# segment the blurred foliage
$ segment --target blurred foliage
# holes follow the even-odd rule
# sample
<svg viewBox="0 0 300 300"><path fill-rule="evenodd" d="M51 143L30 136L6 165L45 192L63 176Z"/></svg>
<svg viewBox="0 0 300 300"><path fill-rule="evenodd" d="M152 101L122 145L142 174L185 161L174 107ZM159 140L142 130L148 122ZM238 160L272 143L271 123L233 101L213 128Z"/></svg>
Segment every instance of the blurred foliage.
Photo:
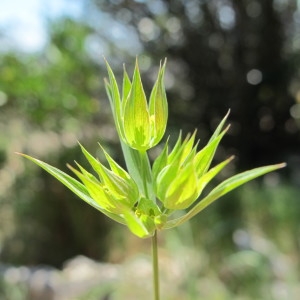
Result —
<svg viewBox="0 0 300 300"><path fill-rule="evenodd" d="M21 53L10 53L2 54L0 75L1 77L1 83L0 88L6 95L7 104L3 106L4 112L9 110L18 109L26 119L45 128L58 131L67 126L67 120L77 119L78 114L82 120L90 121L92 114L98 107L98 103L99 91L102 86L102 81L99 80L99 69L86 54L85 47L85 39L89 32L89 28L72 20L63 20L58 21L50 27L49 31L50 37L50 41L41 53L25 55Z"/></svg>
<svg viewBox="0 0 300 300"><path fill-rule="evenodd" d="M90 31L89 27L69 19L63 19L49 25L49 42L41 53L26 55L21 53L2 53L0 61L0 90L6 101L2 103L0 119L1 135L1 189L0 193L1 251L2 260L19 264L31 264L46 263L58 266L67 258L83 252L92 257L104 259L106 254L106 245L105 240L110 231L107 220L92 209L73 199L74 197L42 172L15 158L14 151L20 151L34 153L40 157L47 157L63 168L67 162L72 163L78 155L77 138L86 143L93 141L92 147L96 150L99 131L107 132L104 136L111 135L107 129L105 116L99 112L101 106L99 99L104 91L102 80L99 75L99 68L86 53L85 40Z"/></svg>
<svg viewBox="0 0 300 300"><path fill-rule="evenodd" d="M102 143L118 161L122 163L103 83L106 73L101 55L105 55L114 69L122 72L122 62L126 63L131 74L134 57L138 54L143 77L149 87L156 71L152 66L164 57L168 58L166 81L170 111L169 130L174 131L182 127L185 133L197 127L202 146L219 120L231 107L231 131L222 143L223 147L217 154L217 160L221 160L230 153L238 156L234 167L239 169L286 160L289 164L288 169L242 189L217 203L191 222L191 228L181 227L182 232L168 232L166 236L166 249L171 245L180 251L180 245L193 249L202 256L200 269L191 270L196 288L195 292L186 279L183 288L209 299L287 299L273 296L278 289L283 293L296 283L299 276L299 216L300 157L299 152L300 98L299 11L296 0L268 0L180 1L86 0L84 19L78 20L61 18L48 23L48 44L39 53L25 54L21 51L0 52L0 260L17 264L51 264L59 266L68 258L80 253L94 258L120 261L129 253L135 253L141 246L118 226L114 227L106 218L74 197L63 187L37 168L15 156L14 151L25 152L47 161L66 171L65 164L79 158L77 140L83 143L91 153L97 153L97 140ZM191 262L186 269L193 269ZM214 289L207 283L214 282ZM226 176L232 172L229 166ZM183 251L179 257L186 257Z"/></svg>

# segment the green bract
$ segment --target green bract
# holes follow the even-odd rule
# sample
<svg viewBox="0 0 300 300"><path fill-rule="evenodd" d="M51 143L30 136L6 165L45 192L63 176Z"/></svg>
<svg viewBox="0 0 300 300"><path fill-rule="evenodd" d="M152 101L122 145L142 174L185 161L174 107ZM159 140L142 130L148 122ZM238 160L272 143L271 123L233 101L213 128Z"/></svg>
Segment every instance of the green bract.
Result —
<svg viewBox="0 0 300 300"><path fill-rule="evenodd" d="M194 145L196 131L191 137L187 137L182 143L180 134L176 144L170 154L168 154L168 147L167 143L161 154L154 163L153 170L155 188L158 199L162 202L165 208L176 210L185 209L192 205L200 195L202 191L209 182L214 177L231 161L233 157L228 159L209 170L210 165L215 151L221 139L227 130L227 129L220 133L218 131L222 128L218 128L215 133L213 138L209 142L201 151L197 152L197 144Z"/></svg>
<svg viewBox="0 0 300 300"><path fill-rule="evenodd" d="M109 169L91 155L84 147L80 145L82 152L98 176L93 175L77 163L78 169L69 166L80 181L59 170L39 160L27 155L23 155L44 169L56 178L83 200L117 222L125 225L137 236L143 238L153 236L157 230L169 229L186 222L216 200L239 186L253 179L285 166L285 164L278 164L258 168L235 175L222 182L201 198L201 194L206 185L233 159L233 156L213 167L211 165L214 155L221 140L229 127L223 129L228 115L224 117L208 142L202 149L198 150L199 141L195 141L197 131L183 139L181 132L174 146L170 152L168 140L151 167L146 150L156 145L161 139L165 131L167 119L167 103L163 79L166 63L160 66L157 79L152 90L148 104L144 93L137 62L136 63L132 83L124 69L122 100L113 72L107 63L109 82L105 83L126 164L128 172L118 165L102 147L102 149L109 165ZM184 210L184 214L178 218L173 217L178 210Z"/></svg>
<svg viewBox="0 0 300 300"><path fill-rule="evenodd" d="M168 115L168 111L166 95L163 80L166 62L160 66L157 78L150 95L149 105L143 88L137 60L132 81L131 83L124 67L122 99L121 99L117 83L114 75L110 67L107 62L107 67L109 75L109 81L105 81L106 88L118 132L123 141L129 146L140 151L144 151L154 146L159 143L164 134L166 127Z"/></svg>

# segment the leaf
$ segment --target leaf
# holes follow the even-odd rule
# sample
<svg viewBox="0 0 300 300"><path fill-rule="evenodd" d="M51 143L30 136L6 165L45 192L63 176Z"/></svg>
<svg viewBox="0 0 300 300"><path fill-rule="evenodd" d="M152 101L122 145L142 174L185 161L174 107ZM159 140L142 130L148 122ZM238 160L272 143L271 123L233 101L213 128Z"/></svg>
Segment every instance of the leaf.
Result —
<svg viewBox="0 0 300 300"><path fill-rule="evenodd" d="M229 192L234 189L245 183L265 174L284 167L286 166L285 162L280 164L272 165L253 169L233 176L221 183L215 188L205 197L189 211L183 216L179 218L169 221L165 224L163 228L167 229L175 227L187 221L200 212L213 202Z"/></svg>
<svg viewBox="0 0 300 300"><path fill-rule="evenodd" d="M119 176L126 180L130 180L130 177L128 173L121 167L117 164L115 160L111 157L101 145L102 144L98 143L106 158L109 164L112 171Z"/></svg>
<svg viewBox="0 0 300 300"><path fill-rule="evenodd" d="M166 192L166 197L163 202L165 207L169 209L180 210L185 209L191 205L197 198L197 180L196 175L193 164L189 163L184 169L179 172L175 178L171 181L167 191Z"/></svg>
<svg viewBox="0 0 300 300"><path fill-rule="evenodd" d="M154 133L151 135L155 137L152 146L155 146L161 139L164 135L167 123L168 115L168 106L166 94L163 79L164 81L164 73L166 65L166 59L162 67L160 67L157 79L154 85L150 95L149 105L149 109L151 118L154 118Z"/></svg>
<svg viewBox="0 0 300 300"><path fill-rule="evenodd" d="M167 191L174 179L178 176L178 173L179 165L174 163L166 166L157 176L155 185L156 187L156 194L157 198L163 202L164 202L166 194Z"/></svg>
<svg viewBox="0 0 300 300"><path fill-rule="evenodd" d="M93 175L90 174L85 170L78 164L77 164L80 169L82 173L72 167L72 166L68 165L68 166L77 176L83 183L87 189L92 198L102 207L109 212L116 214L120 214L122 213L124 209L124 205L118 201L115 200L114 197L109 196L104 190L100 183L93 180Z"/></svg>
<svg viewBox="0 0 300 300"><path fill-rule="evenodd" d="M161 212L160 209L157 204L152 201L152 200L142 197L139 201L138 205L137 205L136 209L144 214L151 216L156 216L160 215Z"/></svg>
<svg viewBox="0 0 300 300"><path fill-rule="evenodd" d="M168 156L168 164L172 164L174 163L178 164L178 166L186 164L195 154L198 143L198 142L194 145L196 133L196 129L192 135L188 134L182 143L181 131L180 133L176 143L174 147Z"/></svg>
<svg viewBox="0 0 300 300"><path fill-rule="evenodd" d="M202 191L211 180L224 168L227 164L233 160L234 156L231 156L231 157L215 166L202 176L201 176L197 183L198 197L199 197Z"/></svg>
<svg viewBox="0 0 300 300"><path fill-rule="evenodd" d="M126 220L126 224L132 233L141 238L147 238L153 235L154 232L150 233L146 227L140 219L132 212L128 212L124 214L124 219Z"/></svg>
<svg viewBox="0 0 300 300"><path fill-rule="evenodd" d="M81 148L82 152L92 167L96 172L99 176L101 181L102 181L105 185L107 181L109 181L108 169L100 162L94 157L79 143L79 145Z"/></svg>
<svg viewBox="0 0 300 300"><path fill-rule="evenodd" d="M131 82L129 78L124 65L123 70L124 68L123 75L123 79L122 96L122 111L124 111L124 106L130 92L131 86Z"/></svg>
<svg viewBox="0 0 300 300"><path fill-rule="evenodd" d="M106 64L109 77L110 87L111 95L114 102L114 108L117 108L120 112L120 104L121 104L119 91L116 79L115 78L114 74L106 59L105 58L105 62Z"/></svg>
<svg viewBox="0 0 300 300"><path fill-rule="evenodd" d="M124 133L123 126L121 126L122 122L122 111L120 95L116 79L115 78L114 74L107 61L104 59L106 64L109 77L109 85L107 81L105 81L105 85L106 89L110 102L111 107L113 114L114 119L117 130L121 138L124 138Z"/></svg>
<svg viewBox="0 0 300 300"><path fill-rule="evenodd" d="M130 92L126 102L123 114L123 123L126 140L131 147L139 150L143 151L147 150L150 146L151 135L150 128L150 116L148 110L147 101L143 87L137 62L134 73L132 84Z"/></svg>
<svg viewBox="0 0 300 300"><path fill-rule="evenodd" d="M179 164L182 165L187 159L187 162L189 157L190 159L190 156L194 156L198 143L194 146L195 139L197 130L195 130L191 137L187 136L185 140L183 142L181 146L180 150L178 150L179 154L178 155L180 158ZM177 154L175 157L176 157L177 160ZM195 150L192 150L193 149Z"/></svg>
<svg viewBox="0 0 300 300"><path fill-rule="evenodd" d="M209 168L215 153L220 142L222 138L229 128L228 126L226 129L213 139L210 139L210 140L206 146L196 154L195 159L195 163L197 175L199 177L201 177Z"/></svg>
<svg viewBox="0 0 300 300"><path fill-rule="evenodd" d="M164 147L159 155L155 160L152 167L152 171L154 182L155 185L156 179L160 171L166 166L168 157L168 140L167 140Z"/></svg>
<svg viewBox="0 0 300 300"><path fill-rule="evenodd" d="M101 212L110 218L122 224L126 224L125 223L122 217L108 212L102 207L93 199L91 197L88 192L87 188L81 183L72 177L60 170L44 162L34 158L28 155L20 153L16 153L30 160L42 168L62 183L73 192L81 199Z"/></svg>
<svg viewBox="0 0 300 300"><path fill-rule="evenodd" d="M112 171L113 172L117 175L125 180L129 187L129 196L134 199L137 199L139 196L139 192L138 187L136 183L125 170L116 163L111 156L107 153L103 147L99 144L102 150L103 151L108 162Z"/></svg>
<svg viewBox="0 0 300 300"><path fill-rule="evenodd" d="M208 144L218 136L222 130L227 119L230 113L230 108L227 113L223 119L221 121L213 134L210 139L208 143Z"/></svg>
<svg viewBox="0 0 300 300"><path fill-rule="evenodd" d="M131 196L131 188L127 181L123 179L124 178L118 176L108 169L103 165L95 158L80 144L79 144L81 148L83 153L91 165L93 169L97 172L103 184L107 186L111 193L118 197L122 197ZM133 206L136 201L138 199L134 199L130 197L129 198Z"/></svg>
<svg viewBox="0 0 300 300"><path fill-rule="evenodd" d="M182 144L182 133L180 130L178 138L175 144L175 145L168 156L168 163L172 162L175 156L179 154L176 153L178 153L180 148Z"/></svg>

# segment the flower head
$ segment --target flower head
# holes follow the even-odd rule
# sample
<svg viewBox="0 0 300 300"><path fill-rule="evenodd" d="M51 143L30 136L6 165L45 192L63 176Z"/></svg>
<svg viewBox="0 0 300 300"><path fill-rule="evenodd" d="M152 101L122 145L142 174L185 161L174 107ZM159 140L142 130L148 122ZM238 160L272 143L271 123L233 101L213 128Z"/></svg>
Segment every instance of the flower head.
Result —
<svg viewBox="0 0 300 300"><path fill-rule="evenodd" d="M69 165L68 166L77 176L82 181L91 197L104 209L110 213L119 214L132 209L139 199L139 193L137 185L127 172L116 163L102 147L101 147L111 168L107 168L95 158L80 144L83 153L90 164L99 177L97 178L82 167L77 162L80 172Z"/></svg>
<svg viewBox="0 0 300 300"><path fill-rule="evenodd" d="M227 115L216 130L213 136L205 147L199 151L197 151L198 142L195 143L196 130L191 136L189 135L182 141L181 132L172 151L169 154L168 147L168 141L163 150L154 163L153 168L153 173L155 185L155 190L158 198L163 204L165 208L176 210L185 209L192 205L199 197L202 191L212 178L216 176L234 157L228 159L211 169L209 169L211 163L215 152L221 139L229 127L221 131Z"/></svg>
<svg viewBox="0 0 300 300"><path fill-rule="evenodd" d="M132 81L131 82L124 67L124 70L122 100L121 98L114 74L107 62L107 67L110 81L106 81L106 88L110 101L116 125L119 135L126 144L132 148L142 151L144 151L157 145L163 136L166 128L168 113L167 100L163 81L166 61L160 66L157 78L150 95L149 104L143 88L137 59Z"/></svg>
<svg viewBox="0 0 300 300"><path fill-rule="evenodd" d="M160 66L157 79L153 87L148 104L143 88L137 62L136 63L132 83L124 69L122 99L113 73L108 64L109 81L105 83L118 133L122 142L122 148L128 171L125 171L101 146L109 167L105 166L90 154L84 147L80 145L83 154L97 175L93 175L77 163L78 169L69 166L79 179L79 181L58 169L46 163L27 155L23 155L44 169L56 178L83 200L117 222L125 225L137 236L143 238L153 236L156 231L175 227L190 219L216 200L241 185L255 178L285 166L285 164L271 165L254 169L232 176L219 184L198 201L203 190L207 185L233 158L233 156L211 168L213 157L222 138L228 129L224 127L228 114L223 118L205 147L199 150L195 132L183 139L180 133L176 143L171 152L167 141L161 153L155 160L151 168L146 150L156 145L161 139L165 131L167 120L167 101L163 81L163 77L166 63ZM179 210L187 210L178 218L174 218L173 213Z"/></svg>

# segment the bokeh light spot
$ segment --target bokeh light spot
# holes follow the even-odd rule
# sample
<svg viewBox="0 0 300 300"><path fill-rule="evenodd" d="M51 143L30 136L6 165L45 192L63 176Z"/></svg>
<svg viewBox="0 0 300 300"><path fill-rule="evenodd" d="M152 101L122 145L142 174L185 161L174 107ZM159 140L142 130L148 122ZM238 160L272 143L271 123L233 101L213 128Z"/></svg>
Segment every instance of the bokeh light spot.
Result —
<svg viewBox="0 0 300 300"><path fill-rule="evenodd" d="M290 115L295 119L300 119L300 103L296 103L298 104L294 104L290 109Z"/></svg>
<svg viewBox="0 0 300 300"><path fill-rule="evenodd" d="M235 11L230 6L224 5L219 9L218 14L219 19L221 27L224 29L231 29L234 27L235 23Z"/></svg>
<svg viewBox="0 0 300 300"><path fill-rule="evenodd" d="M252 85L256 85L262 82L263 76L262 77L262 72L260 70L256 69L253 69L249 71L246 76L247 80L248 83Z"/></svg>

